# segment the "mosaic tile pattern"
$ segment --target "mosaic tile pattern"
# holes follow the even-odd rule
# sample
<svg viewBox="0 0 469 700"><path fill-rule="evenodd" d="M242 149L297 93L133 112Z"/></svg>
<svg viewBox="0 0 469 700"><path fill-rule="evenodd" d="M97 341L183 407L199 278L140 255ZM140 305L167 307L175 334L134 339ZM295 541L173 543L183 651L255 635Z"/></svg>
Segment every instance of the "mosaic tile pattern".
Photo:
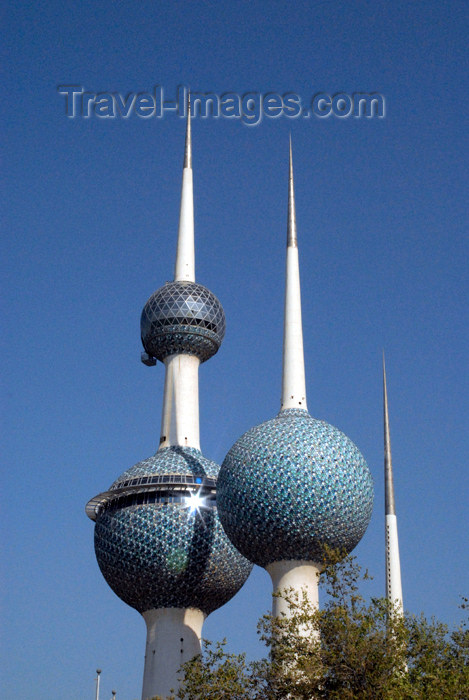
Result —
<svg viewBox="0 0 469 700"><path fill-rule="evenodd" d="M126 480L141 476L166 475L190 475L194 477L202 477L217 478L220 467L214 462L204 457L199 449L187 447L178 447L173 446L159 449L156 454L136 464L124 473L111 485L110 489L116 489L121 487Z"/></svg>
<svg viewBox="0 0 469 700"><path fill-rule="evenodd" d="M220 523L216 507L203 508L193 513L182 503L155 503L129 506L113 510L103 510L97 517L95 528L95 552L102 573L108 584L121 599L140 612L160 607L196 607L208 614L224 604L239 590L249 576L252 566L229 541ZM176 473L216 477L219 467L195 449L169 447L161 450L154 456L137 464L116 480L110 489L116 489L128 476Z"/></svg>
<svg viewBox="0 0 469 700"><path fill-rule="evenodd" d="M202 285L191 282L174 281L167 283L153 294L145 304L141 317L141 337L143 346L148 355L161 361L170 354L183 353L197 356L203 363L218 351L225 333L225 317L223 309L219 301L212 292Z"/></svg>
<svg viewBox="0 0 469 700"><path fill-rule="evenodd" d="M221 521L229 538L245 557L263 567L272 562L293 559L323 561L323 545L351 551L361 539L370 521L373 503L373 484L371 475L362 455L352 441L336 428L323 421L313 419L306 410L289 409L279 413L276 417L246 432L229 451L221 467L217 489L217 504Z"/></svg>
<svg viewBox="0 0 469 700"><path fill-rule="evenodd" d="M226 536L220 523L216 508L201 509L199 513L189 513L188 509L178 505L154 505L126 507L117 511L103 513L98 517L95 528L95 552L102 574L115 593L126 603L141 612L151 609L165 607L196 607L208 614L230 600L245 582L252 568L251 564L237 552Z"/></svg>

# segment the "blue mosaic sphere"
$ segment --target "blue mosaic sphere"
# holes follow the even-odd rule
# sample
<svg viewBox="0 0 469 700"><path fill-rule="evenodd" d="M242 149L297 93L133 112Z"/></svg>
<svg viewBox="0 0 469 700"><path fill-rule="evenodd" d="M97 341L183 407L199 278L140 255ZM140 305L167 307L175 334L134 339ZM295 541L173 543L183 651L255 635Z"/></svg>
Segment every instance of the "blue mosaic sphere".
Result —
<svg viewBox="0 0 469 700"><path fill-rule="evenodd" d="M167 283L153 294L145 304L141 317L141 336L143 347L148 355L162 361L169 355L183 353L197 356L202 363L213 356L218 350L224 337L226 324L223 308L215 295L205 287L194 282L176 281Z"/></svg>
<svg viewBox="0 0 469 700"><path fill-rule="evenodd" d="M122 600L142 613L146 610L171 607L182 608L197 608L208 614L231 599L248 578L252 565L236 550L227 537L219 520L216 504L216 479L219 468L215 463L203 457L200 451L193 448L170 447L159 450L154 456L135 465L115 481L103 499L97 513L95 529L95 552L101 572L109 585ZM196 489L203 498L201 507L193 509L188 506L188 495Z"/></svg>
<svg viewBox="0 0 469 700"><path fill-rule="evenodd" d="M371 474L363 457L352 441L336 428L323 421L313 419L305 409L289 409L280 412L276 417L249 430L237 441L227 454L220 471L217 490L217 504L221 522L230 540L247 559L263 567L273 562L285 560L304 560L322 563L324 559L324 546L350 553L365 533L371 517L373 502L373 484Z"/></svg>

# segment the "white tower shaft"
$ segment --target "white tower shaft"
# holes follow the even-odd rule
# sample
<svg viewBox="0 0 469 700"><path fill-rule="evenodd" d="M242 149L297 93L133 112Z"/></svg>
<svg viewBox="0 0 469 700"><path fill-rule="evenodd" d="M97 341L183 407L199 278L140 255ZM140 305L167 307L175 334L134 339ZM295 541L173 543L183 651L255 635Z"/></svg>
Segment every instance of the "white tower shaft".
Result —
<svg viewBox="0 0 469 700"><path fill-rule="evenodd" d="M148 700L156 695L163 698L170 696L172 689L177 690L179 684L180 666L185 663L201 652L201 638L202 628L205 617L201 610L193 609L167 608L147 611L143 614L147 627L147 635L142 700Z"/></svg>
<svg viewBox="0 0 469 700"><path fill-rule="evenodd" d="M392 603L397 605L399 609L403 612L403 602L397 524L395 505L391 448L387 392L385 362L383 352L383 398L384 420L384 454L385 476L385 540L386 562L386 597Z"/></svg>
<svg viewBox="0 0 469 700"><path fill-rule="evenodd" d="M99 700L100 682L100 678L101 670L98 669L97 672L96 683L96 687L95 700Z"/></svg>
<svg viewBox="0 0 469 700"><path fill-rule="evenodd" d="M192 447L200 449L199 424L199 409L198 372L200 361L198 357L185 354L175 354L165 358L164 363L166 368L160 443L160 448L171 446L177 446Z"/></svg>
<svg viewBox="0 0 469 700"><path fill-rule="evenodd" d="M277 562L267 565L266 569L272 580L274 597L273 595L272 613L273 617L290 616L290 608L285 597L292 590L300 595L305 594L309 603L313 608L317 608L319 604L318 589L318 585L320 570L320 566L309 561L297 560Z"/></svg>
<svg viewBox="0 0 469 700"><path fill-rule="evenodd" d="M284 323L283 366L282 389L281 410L296 408L307 409L305 379L300 285L299 262L297 239L291 142L290 143L289 192L288 205L288 216L287 239Z"/></svg>

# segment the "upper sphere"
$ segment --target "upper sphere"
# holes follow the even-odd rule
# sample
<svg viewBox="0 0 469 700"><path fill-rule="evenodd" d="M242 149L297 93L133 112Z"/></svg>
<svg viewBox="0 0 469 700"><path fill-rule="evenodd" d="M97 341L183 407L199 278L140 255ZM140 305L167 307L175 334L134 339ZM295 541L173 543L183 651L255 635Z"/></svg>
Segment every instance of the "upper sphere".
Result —
<svg viewBox="0 0 469 700"><path fill-rule="evenodd" d="M280 412L276 417L249 430L237 441L227 454L220 471L217 490L217 502L220 519L228 536L237 549L252 562L264 567L271 563L284 560L306 560L321 563L324 557L324 546L349 552L358 544L370 521L373 503L373 488L372 477L364 459L355 444L339 430L325 422L312 418L305 409L289 409Z"/></svg>
<svg viewBox="0 0 469 700"><path fill-rule="evenodd" d="M203 363L217 352L224 337L226 324L223 308L215 295L204 286L194 282L174 281L167 283L153 294L145 304L141 317L141 335L142 343L147 354L161 361L167 356L178 353L183 353L197 356Z"/></svg>

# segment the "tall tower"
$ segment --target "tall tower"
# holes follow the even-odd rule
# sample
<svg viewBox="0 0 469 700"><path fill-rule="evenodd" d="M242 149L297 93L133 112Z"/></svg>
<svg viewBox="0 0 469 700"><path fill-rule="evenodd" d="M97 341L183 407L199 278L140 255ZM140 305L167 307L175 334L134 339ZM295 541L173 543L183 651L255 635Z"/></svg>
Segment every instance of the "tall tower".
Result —
<svg viewBox="0 0 469 700"><path fill-rule="evenodd" d="M269 572L276 594L288 588L305 592L313 606L318 604L318 575L324 559L324 545L350 552L363 536L371 516L373 500L372 478L365 462L357 447L339 430L323 421L312 418L307 409L305 383L298 250L295 209L292 158L290 143L290 157L284 326L282 395L280 412L276 417L247 431L230 449L220 469L217 500L221 521L229 538L243 555ZM283 597L273 597L273 614L288 613L288 607Z"/></svg>
<svg viewBox="0 0 469 700"><path fill-rule="evenodd" d="M383 402L384 424L384 453L385 499L385 522L386 582L386 596L389 602L397 605L398 609L403 612L403 602L398 537L397 522L393 482L393 474L391 448L387 393L385 360L383 351Z"/></svg>
<svg viewBox="0 0 469 700"><path fill-rule="evenodd" d="M253 566L238 553L225 535L217 514L216 497L219 466L201 454L199 440L198 366L218 351L225 333L225 316L220 302L207 288L195 282L193 201L190 116L189 108L184 161L178 242L174 280L157 290L146 302L141 317L142 361L151 367L158 359L166 367L160 442L156 454L138 463L121 475L107 490L89 501L85 511L95 523L95 552L102 574L115 593L125 602L141 613L147 625L147 635L142 700L158 695L164 697L178 687L178 671L181 665L200 652L201 631L205 617L228 601L243 586Z"/></svg>

